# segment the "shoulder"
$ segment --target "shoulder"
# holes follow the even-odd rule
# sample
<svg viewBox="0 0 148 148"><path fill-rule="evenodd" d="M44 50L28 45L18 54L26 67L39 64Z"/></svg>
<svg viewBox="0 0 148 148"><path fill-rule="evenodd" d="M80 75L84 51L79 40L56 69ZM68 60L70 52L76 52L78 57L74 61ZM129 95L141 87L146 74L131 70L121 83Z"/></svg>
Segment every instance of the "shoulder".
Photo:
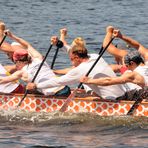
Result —
<svg viewBox="0 0 148 148"><path fill-rule="evenodd" d="M120 76L123 77L131 78L138 74L138 73L133 71L129 71L124 73Z"/></svg>
<svg viewBox="0 0 148 148"><path fill-rule="evenodd" d="M131 79L136 79L141 77L142 78L144 77L139 73L135 71L130 71L132 72L128 72L122 75Z"/></svg>
<svg viewBox="0 0 148 148"><path fill-rule="evenodd" d="M67 74L74 74L79 72L81 68L78 66L76 67L75 67L70 70L69 70Z"/></svg>
<svg viewBox="0 0 148 148"><path fill-rule="evenodd" d="M79 65L80 66L75 67L70 70L69 71L67 74L68 75L77 75L82 73L85 72L85 71L87 64L88 63L84 62Z"/></svg>
<svg viewBox="0 0 148 148"><path fill-rule="evenodd" d="M92 54L88 54L90 59L97 59L99 55L95 53L90 53Z"/></svg>

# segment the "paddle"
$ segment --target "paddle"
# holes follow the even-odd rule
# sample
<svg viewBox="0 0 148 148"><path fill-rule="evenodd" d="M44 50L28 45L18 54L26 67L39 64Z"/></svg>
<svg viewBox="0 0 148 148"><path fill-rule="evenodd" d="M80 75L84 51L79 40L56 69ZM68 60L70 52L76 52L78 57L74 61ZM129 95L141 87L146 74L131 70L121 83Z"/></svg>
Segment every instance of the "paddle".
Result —
<svg viewBox="0 0 148 148"><path fill-rule="evenodd" d="M103 50L103 44L100 49L98 54L100 55ZM83 85L81 85L81 89L84 89Z"/></svg>
<svg viewBox="0 0 148 148"><path fill-rule="evenodd" d="M51 69L53 69L56 58L60 47L61 49L63 46L63 42L59 41L58 41L57 45L58 44L57 46L56 44L57 48L54 55L51 66Z"/></svg>
<svg viewBox="0 0 148 148"><path fill-rule="evenodd" d="M6 32L5 34L1 42L0 41L0 46L1 46L5 39L7 35L6 36Z"/></svg>
<svg viewBox="0 0 148 148"><path fill-rule="evenodd" d="M51 44L44 58L43 59L43 60L40 65L38 69L35 74L34 78L32 80L32 84L34 82L36 78L44 63L53 45ZM18 108L20 106L27 95L28 94L28 90L26 90L24 95L21 100L17 106ZM63 44L62 45L61 41L58 41L56 46L59 48L61 48Z"/></svg>
<svg viewBox="0 0 148 148"><path fill-rule="evenodd" d="M103 50L103 46L102 45L99 52L99 56Z"/></svg>
<svg viewBox="0 0 148 148"><path fill-rule="evenodd" d="M136 100L128 112L127 115L133 115L134 112L139 107L140 104L142 102L143 98L142 98L142 95L144 95L143 92L140 93L139 91L140 95L138 95L136 96ZM147 92L148 87L145 87L145 90L144 91L147 93L145 94L146 96L148 96L148 92ZM147 94L147 95L146 94Z"/></svg>
<svg viewBox="0 0 148 148"><path fill-rule="evenodd" d="M141 98L137 98L136 100L128 112L127 115L133 115L134 111L138 108L140 103L141 103L143 99Z"/></svg>
<svg viewBox="0 0 148 148"><path fill-rule="evenodd" d="M64 112L68 106L69 104L74 98L77 91L82 85L84 83L80 82L82 83L79 83L78 87L73 91L74 92L70 94L68 98L67 98L65 102L59 111ZM99 55L98 57L89 70L85 76L88 76L95 66L102 56L103 54L109 46L115 37L113 37L109 42L105 48L103 49L102 50L102 51Z"/></svg>

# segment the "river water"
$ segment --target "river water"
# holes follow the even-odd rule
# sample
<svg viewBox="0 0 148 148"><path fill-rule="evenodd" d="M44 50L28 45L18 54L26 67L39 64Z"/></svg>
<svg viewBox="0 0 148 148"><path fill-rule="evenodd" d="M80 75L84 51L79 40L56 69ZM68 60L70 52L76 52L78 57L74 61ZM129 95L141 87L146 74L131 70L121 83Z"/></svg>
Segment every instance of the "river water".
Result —
<svg viewBox="0 0 148 148"><path fill-rule="evenodd" d="M50 38L53 34L59 36L59 29L67 26L68 32L67 40L70 44L74 38L81 35L86 41L89 52L98 52L105 35L105 29L107 25L112 25L120 29L124 33L134 38L139 41L145 46L147 46L148 33L147 29L148 19L148 1L144 0L101 0L33 0L0 0L0 19L4 21L9 29L14 33L30 42L30 43L44 55L50 45ZM53 148L98 148L144 148L148 147L148 118L134 117L101 117L90 114L77 114L43 113L30 113L21 111L0 111L0 148L8 148L12 147L17 148L38 148L42 147ZM60 51L54 68L63 68L69 66L70 64L68 57L63 51ZM5 64L9 64L11 63L1 51L0 58L1 63ZM113 58L106 52L103 57L110 63L114 63ZM54 52L54 47L48 58L48 63L51 63ZM9 43L12 40L6 39ZM117 40L113 42L118 42Z"/></svg>

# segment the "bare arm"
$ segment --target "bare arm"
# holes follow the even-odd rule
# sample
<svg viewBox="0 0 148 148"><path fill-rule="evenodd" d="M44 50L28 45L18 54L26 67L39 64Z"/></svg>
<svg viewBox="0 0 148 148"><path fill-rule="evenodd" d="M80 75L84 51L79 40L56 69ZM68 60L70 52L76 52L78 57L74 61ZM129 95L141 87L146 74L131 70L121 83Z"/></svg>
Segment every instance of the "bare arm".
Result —
<svg viewBox="0 0 148 148"><path fill-rule="evenodd" d="M5 42L4 41L0 48L1 51L5 52L9 52L13 53L14 51L14 50L9 43Z"/></svg>
<svg viewBox="0 0 148 148"><path fill-rule="evenodd" d="M142 76L135 72L129 72L127 73L126 73L119 77L108 77L96 79L92 79L87 77L83 77L80 79L80 83L81 82L88 84L93 84L103 86L105 86L119 84L124 84L128 82L134 83L140 86L144 86L145 84L144 78Z"/></svg>
<svg viewBox="0 0 148 148"><path fill-rule="evenodd" d="M120 61L120 63L122 63L122 59L127 53L127 51L122 49L117 48L111 43L107 50L108 52L114 56L114 57L119 59ZM112 26L108 26L106 30L106 35L103 42L103 47L106 47L107 43L108 44L112 37L114 29Z"/></svg>
<svg viewBox="0 0 148 148"><path fill-rule="evenodd" d="M4 67L6 70L7 71L12 74L13 73L17 70L16 65L5 65Z"/></svg>
<svg viewBox="0 0 148 148"><path fill-rule="evenodd" d="M71 47L67 42L65 38L66 38L67 34L67 30L68 29L64 28L60 30L60 39L63 43L64 45L63 49L67 51L65 52L69 52L69 51Z"/></svg>
<svg viewBox="0 0 148 148"><path fill-rule="evenodd" d="M19 37L18 37L9 31L7 31L7 35L12 39L19 43L24 47L22 48L25 48L31 56L33 58L38 58L42 60L43 57L42 56L37 50L32 47L30 43L29 43L23 39Z"/></svg>
<svg viewBox="0 0 148 148"><path fill-rule="evenodd" d="M114 30L113 34L114 36L119 38L126 42L127 43L131 46L135 48L139 51L146 61L148 60L148 49L147 49L137 41L133 39L122 34L121 33L119 30Z"/></svg>
<svg viewBox="0 0 148 148"><path fill-rule="evenodd" d="M4 77L0 77L0 84L12 82L17 80L21 78L22 78L23 73L21 72L23 71L16 71L16 72L9 76Z"/></svg>
<svg viewBox="0 0 148 148"><path fill-rule="evenodd" d="M68 44L66 40L65 39L65 38L67 34L67 30L68 29L64 28L60 30L60 40L63 42L64 46L67 46Z"/></svg>
<svg viewBox="0 0 148 148"><path fill-rule="evenodd" d="M1 46L0 49L1 51L8 52L14 52L14 51L9 43L8 43L4 41ZM2 21L0 21L0 43L3 39L5 34L5 31L6 27L4 22Z"/></svg>
<svg viewBox="0 0 148 148"><path fill-rule="evenodd" d="M143 46L140 44L140 46L138 50L144 58L146 62L147 60L148 62L148 49L147 49Z"/></svg>

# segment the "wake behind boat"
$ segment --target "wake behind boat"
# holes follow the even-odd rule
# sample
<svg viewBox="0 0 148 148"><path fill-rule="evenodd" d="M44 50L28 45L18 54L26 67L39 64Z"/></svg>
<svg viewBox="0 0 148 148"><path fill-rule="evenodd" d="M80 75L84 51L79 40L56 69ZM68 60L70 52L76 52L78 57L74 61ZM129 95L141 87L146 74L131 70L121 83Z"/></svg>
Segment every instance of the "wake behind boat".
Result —
<svg viewBox="0 0 148 148"><path fill-rule="evenodd" d="M115 101L103 99L98 98L100 97L90 96L81 93L76 96L74 100L72 100L66 110L66 112L79 113L90 113L95 114L101 116L119 116L126 115L127 113L130 109L134 102L135 101ZM41 95L28 94L26 98L24 100L19 108L20 109L25 110L31 112L50 112L59 111L66 99L66 97L60 97L48 96L48 97ZM0 99L1 97L0 104L0 110L9 110L7 109L13 108L18 109L17 106L23 96L22 94L0 94ZM143 116L148 117L148 102L143 102L140 103L140 104L133 114L133 116Z"/></svg>

